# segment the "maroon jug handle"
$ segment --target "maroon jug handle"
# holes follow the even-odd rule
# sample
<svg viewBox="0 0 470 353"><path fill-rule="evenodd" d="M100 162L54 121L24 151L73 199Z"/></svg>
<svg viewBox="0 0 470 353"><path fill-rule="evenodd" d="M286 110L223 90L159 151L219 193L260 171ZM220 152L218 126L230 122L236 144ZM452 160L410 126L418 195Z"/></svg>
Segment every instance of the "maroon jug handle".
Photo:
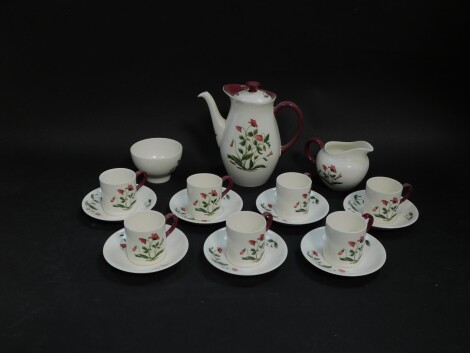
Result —
<svg viewBox="0 0 470 353"><path fill-rule="evenodd" d="M165 215L165 224L170 218L173 219L173 222L171 226L166 232L166 236L168 237L173 231L176 227L178 222L178 218L175 214L171 213L169 213Z"/></svg>
<svg viewBox="0 0 470 353"><path fill-rule="evenodd" d="M315 143L316 144L318 145L319 149L320 150L324 148L324 142L318 137L314 137L309 139L308 139L304 146L304 150L305 154L310 161L314 164L315 164L316 160L315 156L312 152L310 148L311 144Z"/></svg>
<svg viewBox="0 0 470 353"><path fill-rule="evenodd" d="M366 232L368 232L372 226L374 221L374 217L370 214L368 213L364 213L366 214L362 214L362 217L368 221Z"/></svg>
<svg viewBox="0 0 470 353"><path fill-rule="evenodd" d="M138 170L136 173L136 179L140 176L142 175L142 179L138 185L136 187L136 191L137 191L147 182L148 176L147 172L146 172L142 170Z"/></svg>
<svg viewBox="0 0 470 353"><path fill-rule="evenodd" d="M404 183L402 184L403 188L403 192L406 194L403 196L402 197L400 201L400 204L407 200L408 200L411 195L413 191L413 187L411 184L407 183Z"/></svg>
<svg viewBox="0 0 470 353"><path fill-rule="evenodd" d="M228 175L222 177L222 183L227 180L228 182L228 184L224 191L222 192L221 197L222 199L232 188L234 183L232 178Z"/></svg>
<svg viewBox="0 0 470 353"><path fill-rule="evenodd" d="M269 212L265 211L267 212L263 212L262 215L265 218L266 222L266 230L267 232L270 228L272 224L273 220L273 215Z"/></svg>
<svg viewBox="0 0 470 353"><path fill-rule="evenodd" d="M274 107L274 114L276 118L278 116L277 115L282 109L286 108L290 108L294 110L298 118L298 127L296 132L293 138L286 144L282 146L281 147L281 155L288 151L295 143L298 139L301 133L303 126L303 114L299 107L294 103L289 101L285 101L280 103Z"/></svg>

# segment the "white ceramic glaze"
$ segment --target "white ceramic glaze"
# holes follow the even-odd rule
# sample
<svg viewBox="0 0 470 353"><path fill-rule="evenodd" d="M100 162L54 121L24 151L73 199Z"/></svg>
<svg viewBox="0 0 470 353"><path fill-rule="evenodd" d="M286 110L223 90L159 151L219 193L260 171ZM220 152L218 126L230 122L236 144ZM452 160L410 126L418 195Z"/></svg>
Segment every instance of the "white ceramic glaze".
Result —
<svg viewBox="0 0 470 353"><path fill-rule="evenodd" d="M221 210L217 217L207 220L198 220L189 215L187 211L189 202L188 200L187 189L183 189L173 195L169 202L169 206L172 212L176 214L181 219L188 222L199 224L212 224L222 222L226 220L228 216L241 210L243 206L243 202L240 196L235 191L231 190L221 199Z"/></svg>
<svg viewBox="0 0 470 353"><path fill-rule="evenodd" d="M325 227L320 227L310 231L302 238L300 246L302 254L314 266L321 270L335 275L351 277L367 275L379 270L384 264L386 260L386 251L382 244L370 234L366 234L365 240L367 249L364 253L363 258L357 266L348 268L335 266L324 259L322 254L323 250L325 234Z"/></svg>
<svg viewBox="0 0 470 353"><path fill-rule="evenodd" d="M266 233L270 228L272 220L272 215L267 212L263 215L252 211L241 211L233 214L227 218L226 223L227 240L226 251L226 258L231 264L237 267L252 267L260 265L264 259L266 243Z"/></svg>
<svg viewBox="0 0 470 353"><path fill-rule="evenodd" d="M82 208L85 213L91 217L99 220L112 222L117 221L123 221L129 214L118 216L109 215L104 212L101 203L102 199L101 192L101 188L98 188L91 191L83 198L82 203ZM138 191L139 197L137 198L137 202L132 212L141 211L151 209L154 207L157 201L157 196L153 190L146 186L142 186Z"/></svg>
<svg viewBox="0 0 470 353"><path fill-rule="evenodd" d="M101 191L101 203L103 211L107 214L113 216L126 216L130 214L135 210L135 206L139 197L138 191L142 185L147 181L147 174L144 172L139 170L137 173L130 169L126 168L113 168L100 173L99 180ZM142 179L137 185L136 182L137 177L142 175Z"/></svg>
<svg viewBox="0 0 470 353"><path fill-rule="evenodd" d="M127 244L126 240L125 229L122 228L110 236L106 241L103 247L103 255L105 259L110 265L119 270L131 273L140 274L151 273L161 271L174 265L184 258L189 248L189 243L187 237L180 229L176 228L167 240L167 253L164 259L160 262L147 266L136 265L129 261L127 255ZM171 227L167 224L166 228L167 230Z"/></svg>
<svg viewBox="0 0 470 353"><path fill-rule="evenodd" d="M407 183L403 184L391 178L379 176L375 177L369 178L366 183L364 203L363 208L363 212L373 214L376 224L393 224L397 218L399 205L405 201L410 197L412 190L412 186Z"/></svg>
<svg viewBox="0 0 470 353"><path fill-rule="evenodd" d="M334 190L341 191L349 190L357 186L364 178L368 171L370 162L367 154L374 150L371 144L365 141L341 142L343 141L331 141L324 143L320 138L316 137L308 140L305 145L305 153L308 159L315 165L316 171L325 185ZM319 149L316 157L311 144L316 144Z"/></svg>
<svg viewBox="0 0 470 353"><path fill-rule="evenodd" d="M171 174L179 164L182 157L183 147L181 143L173 139L158 137L140 140L136 142L131 146L130 151L131 157L136 167L147 172L148 174L148 182L155 183L163 183L167 181L171 178Z"/></svg>
<svg viewBox="0 0 470 353"><path fill-rule="evenodd" d="M368 251L365 238L367 231L371 228L373 221L373 217L369 214L367 220L360 215L346 211L336 211L331 213L326 217L325 228L325 237L323 250L322 254L327 262L338 267L344 268L357 266L362 260L364 252Z"/></svg>
<svg viewBox="0 0 470 353"><path fill-rule="evenodd" d="M265 258L259 266L251 267L239 267L235 266L228 261L226 257L227 233L225 227L214 232L207 237L204 243L203 250L205 256L208 262L220 271L240 276L252 276L264 274L272 271L281 266L287 257L288 251L285 241L276 233L270 230L266 232Z"/></svg>
<svg viewBox="0 0 470 353"><path fill-rule="evenodd" d="M221 207L221 201L226 194L232 189L233 183L231 177L227 175L223 177L209 173L199 173L188 176L186 183L187 185L188 203L186 209L188 216L200 221L207 221L218 218L222 210ZM229 183L224 190L222 185L225 180Z"/></svg>
<svg viewBox="0 0 470 353"><path fill-rule="evenodd" d="M290 225L300 225L312 223L320 220L328 214L329 210L329 203L322 195L311 190L308 199L310 203L309 210L307 216L299 219L285 219L279 216L274 209L274 205L276 198L276 187L266 190L259 194L256 200L256 207L260 213L267 211L272 213L274 221Z"/></svg>
<svg viewBox="0 0 470 353"><path fill-rule="evenodd" d="M374 221L373 227L383 229L395 229L409 226L416 222L419 216L419 212L417 208L409 199L399 205L397 212L396 220L392 223L378 222ZM346 196L343 202L343 206L345 210L356 213L363 214L364 207L363 209L365 190L358 190L360 191L355 191Z"/></svg>
<svg viewBox="0 0 470 353"><path fill-rule="evenodd" d="M310 194L312 182L310 176L306 174L295 172L287 172L277 176L276 181L276 199L274 205L275 213L281 218L291 220L306 218L308 215L310 207Z"/></svg>
<svg viewBox="0 0 470 353"><path fill-rule="evenodd" d="M233 179L236 184L248 187L254 187L264 184L271 175L278 162L280 156L288 150L297 140L303 125L303 118L301 110L292 102L282 102L274 107L275 94L258 88L259 82L249 81L247 85L229 84L223 87L224 91L230 98L231 105L226 120L222 117L212 96L207 92L203 92L197 96L204 98L208 104L222 160L227 172ZM298 130L290 142L282 147L279 130L275 115L284 108L290 108L294 110L299 120Z"/></svg>
<svg viewBox="0 0 470 353"><path fill-rule="evenodd" d="M136 265L149 266L157 263L163 260L167 253L166 249L167 239L171 235L177 224L178 219L177 216L171 213L164 215L156 210L147 210L138 212L128 216L124 221L124 225L127 243L127 256L129 261ZM169 219L172 222L171 227L166 231L166 223Z"/></svg>

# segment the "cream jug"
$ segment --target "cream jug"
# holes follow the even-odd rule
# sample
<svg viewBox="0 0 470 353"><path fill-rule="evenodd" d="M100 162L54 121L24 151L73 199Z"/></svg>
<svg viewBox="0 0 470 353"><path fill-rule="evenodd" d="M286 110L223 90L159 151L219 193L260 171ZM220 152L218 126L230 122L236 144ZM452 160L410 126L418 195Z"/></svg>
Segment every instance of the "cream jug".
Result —
<svg viewBox="0 0 470 353"><path fill-rule="evenodd" d="M259 83L255 81L250 81L245 84L227 84L223 86L223 90L230 98L231 104L226 120L222 117L212 96L207 92L202 92L197 96L204 98L208 105L223 163L227 172L232 178L235 183L241 186L254 187L262 185L269 179L277 164L280 156L289 150L299 138L303 125L303 114L299 107L294 103L287 101L282 102L274 106L276 94L259 88ZM281 145L280 136L276 117L283 108L289 108L293 109L298 119L298 128L293 138L286 145Z"/></svg>
<svg viewBox="0 0 470 353"><path fill-rule="evenodd" d="M349 190L357 186L364 178L369 168L369 161L368 154L374 150L371 144L365 141L342 142L340 141L330 141L325 144L319 137L312 137L305 143L304 150L307 157L315 166L318 174L325 185L334 190L343 191ZM314 143L319 149L316 157L311 147Z"/></svg>

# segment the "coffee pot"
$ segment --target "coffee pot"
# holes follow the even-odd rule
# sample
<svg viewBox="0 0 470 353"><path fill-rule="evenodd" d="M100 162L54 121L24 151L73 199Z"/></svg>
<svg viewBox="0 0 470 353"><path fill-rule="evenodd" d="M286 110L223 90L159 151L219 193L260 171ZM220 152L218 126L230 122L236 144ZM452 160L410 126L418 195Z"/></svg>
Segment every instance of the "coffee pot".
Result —
<svg viewBox="0 0 470 353"><path fill-rule="evenodd" d="M260 186L268 180L275 168L281 155L287 152L299 138L303 125L303 113L295 103L288 101L284 101L274 106L276 94L272 92L259 88L259 82L249 81L244 84L227 84L223 86L223 91L229 96L231 105L226 119L222 117L212 96L206 91L201 93L197 96L204 98L208 106L223 163L228 174L232 177L234 182L240 186L253 187ZM278 125L276 120L277 114L286 107L294 110L298 120L298 127L292 139L286 144L282 146Z"/></svg>

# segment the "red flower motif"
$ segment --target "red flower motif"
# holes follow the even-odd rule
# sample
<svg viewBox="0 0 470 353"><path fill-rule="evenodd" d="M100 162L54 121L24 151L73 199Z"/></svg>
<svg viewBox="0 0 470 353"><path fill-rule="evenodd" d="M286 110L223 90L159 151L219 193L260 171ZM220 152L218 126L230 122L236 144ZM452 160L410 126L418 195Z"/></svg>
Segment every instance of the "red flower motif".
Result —
<svg viewBox="0 0 470 353"><path fill-rule="evenodd" d="M247 249L244 249L240 251L240 255L243 255L246 250Z"/></svg>
<svg viewBox="0 0 470 353"><path fill-rule="evenodd" d="M134 189L132 185L129 184L127 187L127 190L132 191Z"/></svg>
<svg viewBox="0 0 470 353"><path fill-rule="evenodd" d="M265 239L265 235L263 234L261 234L259 238L258 239L258 240L263 241Z"/></svg>
<svg viewBox="0 0 470 353"><path fill-rule="evenodd" d="M160 238L158 234L156 233L152 233L149 237L149 239L155 240L159 240Z"/></svg>
<svg viewBox="0 0 470 353"><path fill-rule="evenodd" d="M132 249L133 252L135 252L137 248L137 246L134 246Z"/></svg>
<svg viewBox="0 0 470 353"><path fill-rule="evenodd" d="M297 202L294 206L294 208L297 208L299 206L300 202Z"/></svg>
<svg viewBox="0 0 470 353"><path fill-rule="evenodd" d="M340 268L340 269L337 270L340 272L345 273L346 271L345 270Z"/></svg>
<svg viewBox="0 0 470 353"><path fill-rule="evenodd" d="M256 120L252 119L250 119L249 123L254 127L256 127L254 128L258 127Z"/></svg>
<svg viewBox="0 0 470 353"><path fill-rule="evenodd" d="M317 251L315 250L312 251L314 255L318 257L319 256Z"/></svg>
<svg viewBox="0 0 470 353"><path fill-rule="evenodd" d="M388 205L388 201L384 200L381 200L381 201L386 207Z"/></svg>
<svg viewBox="0 0 470 353"><path fill-rule="evenodd" d="M393 203L398 203L398 198L397 197L393 197L392 202Z"/></svg>
<svg viewBox="0 0 470 353"><path fill-rule="evenodd" d="M202 193L200 193L201 197L204 199L206 199L207 195L208 194Z"/></svg>
<svg viewBox="0 0 470 353"><path fill-rule="evenodd" d="M272 207L273 207L271 203L268 203L268 207L272 209Z"/></svg>
<svg viewBox="0 0 470 353"><path fill-rule="evenodd" d="M338 172L337 171L334 165L330 165L330 167L329 167L332 172L334 173Z"/></svg>
<svg viewBox="0 0 470 353"><path fill-rule="evenodd" d="M186 212L186 211L185 207L181 207L181 211Z"/></svg>
<svg viewBox="0 0 470 353"><path fill-rule="evenodd" d="M267 156L268 157L272 155L273 155L273 153L271 150Z"/></svg>
<svg viewBox="0 0 470 353"><path fill-rule="evenodd" d="M234 143L234 140L232 140L230 146L231 147L233 147Z"/></svg>
<svg viewBox="0 0 470 353"><path fill-rule="evenodd" d="M350 241L348 242L349 246L354 247L356 244L356 242L352 241Z"/></svg>
<svg viewBox="0 0 470 353"><path fill-rule="evenodd" d="M124 194L124 190L122 189L118 189L117 192L122 195Z"/></svg>
<svg viewBox="0 0 470 353"><path fill-rule="evenodd" d="M323 163L322 168L325 172L327 169L327 168Z"/></svg>
<svg viewBox="0 0 470 353"><path fill-rule="evenodd" d="M193 203L194 206L196 206L198 202L198 200L195 200Z"/></svg>
<svg viewBox="0 0 470 353"><path fill-rule="evenodd" d="M125 244L120 244L120 247L123 249L127 247L127 245Z"/></svg>
<svg viewBox="0 0 470 353"><path fill-rule="evenodd" d="M236 126L236 130L239 132L241 132L242 128L241 126Z"/></svg>
<svg viewBox="0 0 470 353"><path fill-rule="evenodd" d="M256 242L253 240L249 240L249 244L252 246L255 246Z"/></svg>
<svg viewBox="0 0 470 353"><path fill-rule="evenodd" d="M359 243L363 243L364 239L364 236L361 236L359 240Z"/></svg>
<svg viewBox="0 0 470 353"><path fill-rule="evenodd" d="M264 139L262 135L258 134L253 137L258 141L262 142Z"/></svg>
<svg viewBox="0 0 470 353"><path fill-rule="evenodd" d="M114 202L116 198L114 196L110 201L110 202Z"/></svg>
<svg viewBox="0 0 470 353"><path fill-rule="evenodd" d="M236 272L237 270L238 272L238 269L234 267L232 267L232 270Z"/></svg>
<svg viewBox="0 0 470 353"><path fill-rule="evenodd" d="M302 196L305 200L306 198L307 200L308 194L302 194Z"/></svg>
<svg viewBox="0 0 470 353"><path fill-rule="evenodd" d="M142 244L146 244L147 240L143 238L139 238L139 240Z"/></svg>
<svg viewBox="0 0 470 353"><path fill-rule="evenodd" d="M337 253L339 254L337 255L342 255L344 253L344 249L343 249Z"/></svg>
<svg viewBox="0 0 470 353"><path fill-rule="evenodd" d="M216 196L218 195L217 191L215 190L211 190L209 194L215 197Z"/></svg>
<svg viewBox="0 0 470 353"><path fill-rule="evenodd" d="M372 209L373 213L374 211L375 213L378 208L378 206L377 206Z"/></svg>
<svg viewBox="0 0 470 353"><path fill-rule="evenodd" d="M224 250L220 247L217 247L217 251L220 253L224 252L222 251Z"/></svg>

